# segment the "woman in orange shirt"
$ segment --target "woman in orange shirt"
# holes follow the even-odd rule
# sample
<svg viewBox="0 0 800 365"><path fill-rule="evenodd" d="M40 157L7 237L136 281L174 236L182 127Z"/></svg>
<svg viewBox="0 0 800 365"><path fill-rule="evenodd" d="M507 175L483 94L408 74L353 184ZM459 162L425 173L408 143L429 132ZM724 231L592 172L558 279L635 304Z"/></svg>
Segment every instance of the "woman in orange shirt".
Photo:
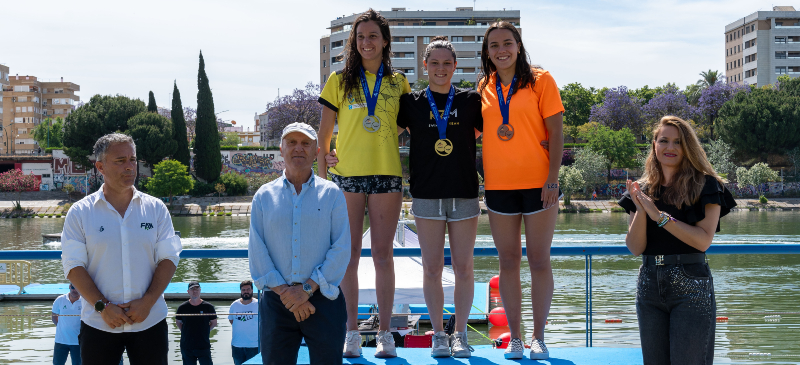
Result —
<svg viewBox="0 0 800 365"><path fill-rule="evenodd" d="M500 268L500 292L508 320L512 339L505 353L507 359L523 358L524 344L521 338L521 290L520 275L521 253L521 225L524 220L528 263L531 271L531 292L534 326L530 355L530 359L547 359L550 355L544 343L544 328L551 304L554 286L549 254L556 222L558 201L561 194L558 184L558 175L563 148L562 119L563 108L558 88L549 72L530 64L518 30L510 23L502 21L491 25L485 34L481 54L484 77L479 83L484 124L483 155L485 182L485 202L488 210L492 235L499 254ZM539 144L543 140L548 140L549 144Z"/></svg>

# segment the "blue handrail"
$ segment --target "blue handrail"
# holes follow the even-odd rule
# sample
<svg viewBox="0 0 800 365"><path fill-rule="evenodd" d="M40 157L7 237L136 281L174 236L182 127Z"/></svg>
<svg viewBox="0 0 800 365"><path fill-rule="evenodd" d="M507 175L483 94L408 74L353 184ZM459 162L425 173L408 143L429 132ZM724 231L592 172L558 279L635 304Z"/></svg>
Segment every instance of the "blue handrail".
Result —
<svg viewBox="0 0 800 365"><path fill-rule="evenodd" d="M712 245L706 253L711 255L722 254L800 254L800 244L723 244L721 245ZM630 255L627 246L591 246L551 247L551 256L565 256ZM248 249L188 249L182 251L180 256L184 259L193 258L248 258ZM61 260L61 251L55 250L12 250L10 251L0 251L0 260ZM393 248L393 254L397 257L421 257L421 248ZM492 247L475 247L473 256L498 256L497 248ZM363 248L361 257L371 257L371 249ZM450 249L445 247L444 252L445 256L450 256ZM522 247L522 254L526 255L526 248Z"/></svg>

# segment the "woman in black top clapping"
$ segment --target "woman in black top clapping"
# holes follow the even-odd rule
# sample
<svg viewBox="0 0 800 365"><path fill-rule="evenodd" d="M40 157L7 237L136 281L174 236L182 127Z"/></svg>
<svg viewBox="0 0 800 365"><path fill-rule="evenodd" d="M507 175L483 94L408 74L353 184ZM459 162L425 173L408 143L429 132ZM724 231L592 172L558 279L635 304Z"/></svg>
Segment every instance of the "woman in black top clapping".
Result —
<svg viewBox="0 0 800 365"><path fill-rule="evenodd" d="M627 181L627 191L618 203L629 213L629 231L626 237L626 245L634 255L644 257L637 282L636 305L644 364L711 364L713 359L716 307L712 278L704 253L711 245L715 232L719 232L719 220L736 205L731 194L708 161L693 129L685 120L672 116L665 116L655 127L651 149L642 178L638 182Z"/></svg>

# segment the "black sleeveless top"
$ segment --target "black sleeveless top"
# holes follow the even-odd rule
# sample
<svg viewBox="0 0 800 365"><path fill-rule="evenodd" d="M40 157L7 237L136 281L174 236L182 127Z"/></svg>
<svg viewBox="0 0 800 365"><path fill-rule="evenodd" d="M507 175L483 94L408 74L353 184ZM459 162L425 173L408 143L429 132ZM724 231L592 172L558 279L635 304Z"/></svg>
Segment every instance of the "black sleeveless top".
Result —
<svg viewBox="0 0 800 365"><path fill-rule="evenodd" d="M660 200L654 200L655 204L658 209L667 213L677 220L693 226L705 218L705 205L710 204L717 204L721 206L720 218L728 214L736 203L730 191L722 186L713 176L706 175L706 180L698 201L692 205L685 205L680 209L673 205L669 205ZM680 240L647 216L646 231L646 247L643 255L665 255L698 253L703 253ZM636 207L630 197L629 192L625 192L617 203L629 213L636 212ZM666 188L662 186L656 195L660 196ZM720 232L720 226L718 220L716 232Z"/></svg>

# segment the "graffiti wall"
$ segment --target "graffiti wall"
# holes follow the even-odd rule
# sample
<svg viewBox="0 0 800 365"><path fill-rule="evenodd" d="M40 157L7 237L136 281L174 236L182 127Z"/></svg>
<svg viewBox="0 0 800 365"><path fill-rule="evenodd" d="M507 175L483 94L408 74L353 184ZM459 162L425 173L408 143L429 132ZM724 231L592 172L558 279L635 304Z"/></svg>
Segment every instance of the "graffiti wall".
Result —
<svg viewBox="0 0 800 365"><path fill-rule="evenodd" d="M223 165L233 171L245 174L248 173L281 173L285 167L284 160L280 155L280 151L221 151Z"/></svg>

